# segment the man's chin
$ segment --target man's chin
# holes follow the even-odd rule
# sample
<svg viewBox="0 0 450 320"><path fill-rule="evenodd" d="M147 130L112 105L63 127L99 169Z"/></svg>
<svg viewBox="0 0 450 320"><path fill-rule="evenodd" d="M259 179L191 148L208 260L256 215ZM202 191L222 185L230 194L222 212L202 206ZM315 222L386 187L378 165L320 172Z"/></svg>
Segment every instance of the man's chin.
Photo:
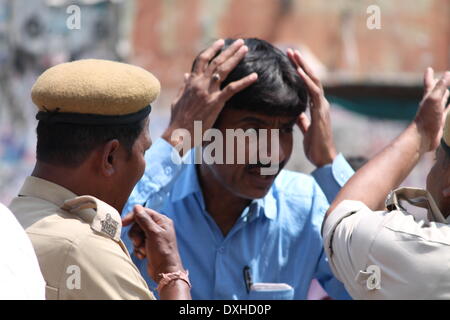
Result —
<svg viewBox="0 0 450 320"><path fill-rule="evenodd" d="M239 194L240 197L243 198L250 200L264 198L268 193L273 184L273 180L272 183L265 185L249 186L241 191Z"/></svg>

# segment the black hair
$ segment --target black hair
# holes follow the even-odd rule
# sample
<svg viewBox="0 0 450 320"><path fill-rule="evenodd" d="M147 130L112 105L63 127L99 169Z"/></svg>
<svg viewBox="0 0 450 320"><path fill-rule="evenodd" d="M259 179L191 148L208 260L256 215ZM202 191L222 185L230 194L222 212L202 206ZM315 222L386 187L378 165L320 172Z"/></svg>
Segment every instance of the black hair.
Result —
<svg viewBox="0 0 450 320"><path fill-rule="evenodd" d="M255 38L244 39L245 45L250 49L246 55L222 83L222 89L233 81L237 81L254 72L258 73L258 80L252 85L240 92L239 92L226 102L225 108L243 109L265 114L279 116L287 115L290 116L297 116L306 110L308 96L306 87L303 81L298 74L293 64L289 59L286 54L266 41ZM232 39L226 39L223 51L236 40Z"/></svg>
<svg viewBox="0 0 450 320"><path fill-rule="evenodd" d="M36 152L38 160L46 163L68 167L76 167L80 166L94 149L111 140L116 139L122 144L131 157L132 147L142 131L146 122L145 118L135 123L124 125L98 126L94 125L85 125L58 123L54 124L39 121L37 128L37 147Z"/></svg>

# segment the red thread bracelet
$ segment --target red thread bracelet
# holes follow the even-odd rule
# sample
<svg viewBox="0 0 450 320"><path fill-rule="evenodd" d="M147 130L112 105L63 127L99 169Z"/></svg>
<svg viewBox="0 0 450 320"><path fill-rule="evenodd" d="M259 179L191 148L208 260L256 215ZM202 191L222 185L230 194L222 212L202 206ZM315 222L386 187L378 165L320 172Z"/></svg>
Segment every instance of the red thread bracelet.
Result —
<svg viewBox="0 0 450 320"><path fill-rule="evenodd" d="M162 273L158 275L162 278L160 279L157 289L158 293L166 286L171 282L177 280L181 280L187 283L190 289L192 286L189 280L189 271L176 271L178 272L166 273Z"/></svg>

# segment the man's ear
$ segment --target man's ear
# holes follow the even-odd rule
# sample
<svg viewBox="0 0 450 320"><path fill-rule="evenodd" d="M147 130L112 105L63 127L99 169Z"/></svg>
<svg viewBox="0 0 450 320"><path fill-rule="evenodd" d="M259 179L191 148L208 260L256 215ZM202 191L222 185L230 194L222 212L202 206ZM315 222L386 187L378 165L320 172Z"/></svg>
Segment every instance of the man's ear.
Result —
<svg viewBox="0 0 450 320"><path fill-rule="evenodd" d="M112 176L115 172L115 167L117 159L120 142L116 139L107 142L103 147L102 151L101 164L101 168L102 174L108 177Z"/></svg>

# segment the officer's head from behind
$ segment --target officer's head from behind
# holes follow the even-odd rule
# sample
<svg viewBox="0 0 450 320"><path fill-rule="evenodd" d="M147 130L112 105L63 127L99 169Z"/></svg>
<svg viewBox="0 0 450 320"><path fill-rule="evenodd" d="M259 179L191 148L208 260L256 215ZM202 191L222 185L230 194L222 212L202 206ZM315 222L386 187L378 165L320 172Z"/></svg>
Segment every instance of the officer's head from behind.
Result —
<svg viewBox="0 0 450 320"><path fill-rule="evenodd" d="M427 180L427 189L430 193L441 211L444 215L448 215L450 212L450 112L447 116L444 128L443 135L440 146L436 149L435 162L428 175Z"/></svg>
<svg viewBox="0 0 450 320"><path fill-rule="evenodd" d="M145 167L144 153L151 145L148 127L151 108L150 104L156 99L160 90L160 83L152 74L135 66L104 60L81 60L54 66L41 75L32 89L32 98L39 110L37 117L39 121L37 128L37 162L33 175L56 183L79 195L91 195L113 206L120 212L133 188L143 174Z"/></svg>
<svg viewBox="0 0 450 320"><path fill-rule="evenodd" d="M204 180L212 180L239 198L252 199L264 197L269 190L279 172L286 164L292 154L293 146L293 128L300 114L305 111L307 103L307 91L294 66L286 55L282 51L265 41L251 38L245 40L245 44L248 48L248 52L245 56L221 84L222 89L233 82L253 73L258 73L258 79L255 83L231 97L226 103L213 127L221 132L224 140L223 147L223 164L217 163L208 164L205 160L200 167L200 175ZM254 129L261 141L252 144L250 138L241 139L235 138L239 133L240 128L245 132L250 129ZM275 128L278 132L277 139L278 153L271 138ZM226 39L222 52L226 49L236 40ZM277 168L261 175L261 168L275 167ZM234 145L234 155L230 157L230 151L227 146ZM260 132L266 132L266 140ZM205 142L204 149L210 144Z"/></svg>

